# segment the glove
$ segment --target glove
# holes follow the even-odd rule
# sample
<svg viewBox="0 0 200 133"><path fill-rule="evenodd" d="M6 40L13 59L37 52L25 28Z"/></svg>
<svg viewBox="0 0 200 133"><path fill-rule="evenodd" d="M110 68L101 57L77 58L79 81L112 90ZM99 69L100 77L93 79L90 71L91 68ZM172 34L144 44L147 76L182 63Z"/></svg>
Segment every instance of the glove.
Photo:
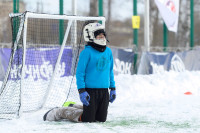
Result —
<svg viewBox="0 0 200 133"><path fill-rule="evenodd" d="M116 98L116 92L115 88L110 88L110 98L109 100L112 104L113 102Z"/></svg>
<svg viewBox="0 0 200 133"><path fill-rule="evenodd" d="M84 104L82 105L88 106L89 105L90 97L88 93L87 94L87 90L86 92L84 88L82 89L78 89L81 102Z"/></svg>

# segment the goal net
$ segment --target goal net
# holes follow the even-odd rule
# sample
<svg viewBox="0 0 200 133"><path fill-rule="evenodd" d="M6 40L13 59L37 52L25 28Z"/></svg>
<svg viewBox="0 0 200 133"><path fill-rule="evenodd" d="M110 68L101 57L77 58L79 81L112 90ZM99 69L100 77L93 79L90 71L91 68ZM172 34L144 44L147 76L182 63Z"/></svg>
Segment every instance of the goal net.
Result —
<svg viewBox="0 0 200 133"><path fill-rule="evenodd" d="M10 59L6 75L0 90L0 118L12 119L20 117L23 112L30 112L39 110L43 108L61 107L66 100L80 103L76 83L75 73L76 71L76 65L78 61L79 54L85 44L82 31L85 24L89 21L101 21L104 26L105 24L105 17L94 17L72 16L61 15L39 14L28 12L20 14L10 14L12 25L12 32L13 40Z"/></svg>

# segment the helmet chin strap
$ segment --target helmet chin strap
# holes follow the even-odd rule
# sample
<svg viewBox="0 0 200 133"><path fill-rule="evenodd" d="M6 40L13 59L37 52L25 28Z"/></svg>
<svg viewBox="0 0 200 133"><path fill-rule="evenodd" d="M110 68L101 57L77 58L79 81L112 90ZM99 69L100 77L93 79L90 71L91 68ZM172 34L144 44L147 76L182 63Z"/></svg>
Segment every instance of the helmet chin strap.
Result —
<svg viewBox="0 0 200 133"><path fill-rule="evenodd" d="M109 41L106 37L106 41L109 42Z"/></svg>

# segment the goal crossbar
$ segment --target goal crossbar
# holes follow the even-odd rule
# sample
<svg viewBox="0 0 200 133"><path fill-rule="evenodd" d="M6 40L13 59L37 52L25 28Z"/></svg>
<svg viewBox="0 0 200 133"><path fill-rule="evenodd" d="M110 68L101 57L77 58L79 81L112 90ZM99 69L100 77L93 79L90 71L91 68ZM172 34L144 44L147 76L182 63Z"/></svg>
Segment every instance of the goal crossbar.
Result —
<svg viewBox="0 0 200 133"><path fill-rule="evenodd" d="M81 20L79 21L84 20L84 21L87 20L94 20L101 21L105 21L105 17L96 17L80 16L74 16L62 15L46 14L38 14L30 12L27 12L26 15L26 17L30 18L34 18L49 19L56 19L71 20ZM11 17L13 17L18 16L23 14L17 13L18 14L12 13L8 15Z"/></svg>

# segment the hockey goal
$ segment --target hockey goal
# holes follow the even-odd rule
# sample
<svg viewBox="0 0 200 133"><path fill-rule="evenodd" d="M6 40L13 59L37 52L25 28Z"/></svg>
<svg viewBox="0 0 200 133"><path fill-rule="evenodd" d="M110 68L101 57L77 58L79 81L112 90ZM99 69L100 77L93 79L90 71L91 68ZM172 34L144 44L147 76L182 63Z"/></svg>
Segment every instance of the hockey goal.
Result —
<svg viewBox="0 0 200 133"><path fill-rule="evenodd" d="M0 90L0 118L12 119L20 117L23 112L37 111L43 108L60 107L67 100L79 102L78 91L77 93L75 74L77 61L79 54L83 47L85 42L83 40L82 31L84 24L90 21L101 21L104 26L105 24L105 17L94 17L72 16L61 15L39 14L28 12L20 14L10 14L12 25L12 33L13 37L12 50L6 75Z"/></svg>

